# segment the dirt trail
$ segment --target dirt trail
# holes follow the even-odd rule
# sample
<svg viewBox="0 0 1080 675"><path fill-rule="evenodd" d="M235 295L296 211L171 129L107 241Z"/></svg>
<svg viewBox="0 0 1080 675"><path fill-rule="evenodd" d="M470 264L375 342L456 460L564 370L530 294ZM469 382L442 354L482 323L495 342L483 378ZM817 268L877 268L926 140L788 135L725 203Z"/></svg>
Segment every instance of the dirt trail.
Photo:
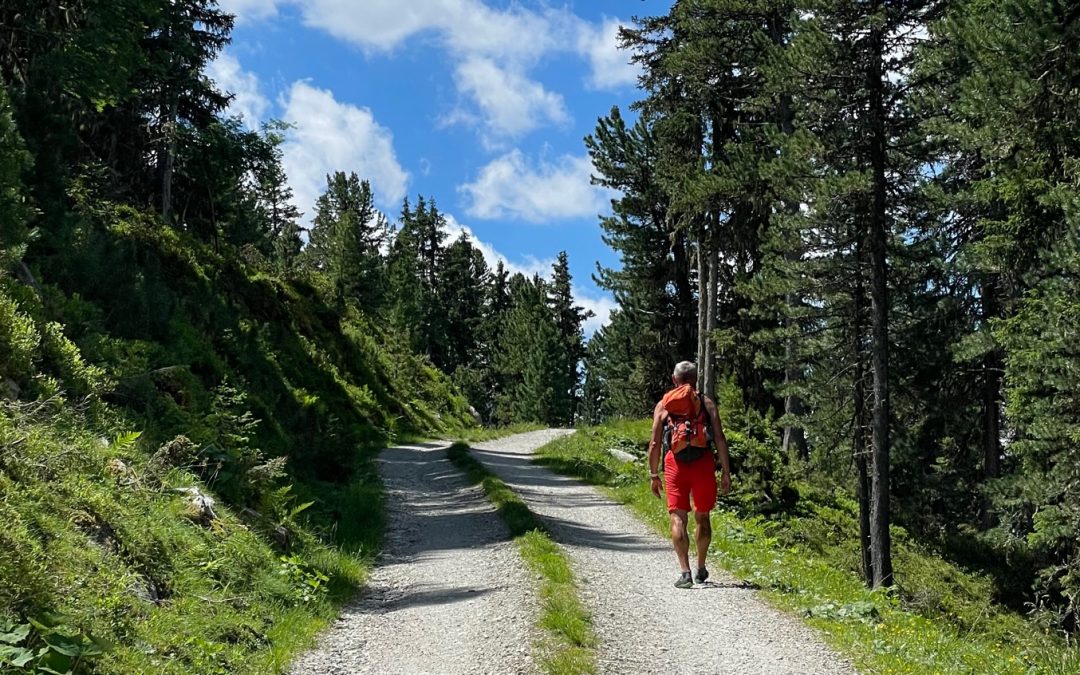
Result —
<svg viewBox="0 0 1080 675"><path fill-rule="evenodd" d="M506 529L478 487L470 487L446 458L446 444L416 444L384 451L379 464L387 489L388 525L385 550L364 591L313 650L294 663L292 673L533 673L537 670L530 657L537 611L533 587ZM598 664L600 673L800 673L829 674L854 672L804 624L763 604L752 591L715 569L712 583L689 591L672 588L676 570L671 547L623 508L592 488L534 465L530 460L535 449L567 432L550 429L477 445L474 455L510 485L549 526L553 536L571 558L585 605L592 611L599 641Z"/></svg>
<svg viewBox="0 0 1080 675"><path fill-rule="evenodd" d="M536 611L532 588L507 530L479 488L470 486L446 458L446 444L415 444L382 452L379 467L386 486L388 519L384 553L356 602L346 610L316 648L294 663L292 673L499 673L535 673L530 657Z"/></svg>
<svg viewBox="0 0 1080 675"><path fill-rule="evenodd" d="M709 584L684 591L672 587L678 570L669 544L621 506L591 487L553 473L529 461L534 450L555 437L560 432L542 431L476 445L474 455L515 490L550 527L554 539L570 554L582 592L583 603L592 611L595 630L600 638L598 665L601 673L811 673L816 674L853 673L853 669L830 650L813 631L794 618L769 607L748 588L714 568Z"/></svg>

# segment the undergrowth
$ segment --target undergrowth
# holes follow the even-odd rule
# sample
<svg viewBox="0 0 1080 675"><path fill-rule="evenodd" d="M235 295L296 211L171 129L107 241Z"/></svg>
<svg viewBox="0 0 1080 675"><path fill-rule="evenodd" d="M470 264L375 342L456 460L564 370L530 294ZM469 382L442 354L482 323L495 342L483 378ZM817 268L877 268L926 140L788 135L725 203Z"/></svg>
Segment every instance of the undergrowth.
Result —
<svg viewBox="0 0 1080 675"><path fill-rule="evenodd" d="M829 641L852 660L861 671L880 673L941 673L1064 674L1080 672L1080 652L1037 623L994 603L992 579L949 563L911 539L902 528L893 527L894 559L898 587L890 592L868 590L858 576L857 505L841 492L824 493L802 484L797 508L764 516L747 507L758 499L736 472L732 497L722 499L713 517L714 538L709 556L742 579L759 586L770 601L799 615L826 634ZM645 462L622 463L606 451L613 447L629 447L641 455L649 436L649 421L617 421L604 426L579 430L576 434L555 441L540 450L538 461L551 469L603 487L613 497L626 504L664 536L669 526L665 506L649 491ZM731 432L733 456L745 454L738 446L739 434Z"/></svg>
<svg viewBox="0 0 1080 675"><path fill-rule="evenodd" d="M281 672L358 588L380 544L383 525L382 488L372 460L377 449L403 435L447 435L472 424L466 403L442 374L353 307L332 308L302 282L274 277L126 208L95 214L102 220L80 238L82 264L54 267L37 288L23 285L0 273L0 605L0 671L235 673Z"/></svg>
<svg viewBox="0 0 1080 675"><path fill-rule="evenodd" d="M454 440L469 443L477 443L495 440L513 435L546 429L545 425L533 423L518 423L506 426L484 427L477 427L461 429L454 433Z"/></svg>
<svg viewBox="0 0 1080 675"><path fill-rule="evenodd" d="M449 459L464 472L472 483L480 485L508 527L528 568L542 579L540 590L543 610L538 623L549 635L540 645L541 663L545 671L554 675L595 673L594 650L596 639L591 627L590 616L578 600L573 574L566 557L546 532L542 522L512 490L471 455L467 444L458 442L448 450Z"/></svg>

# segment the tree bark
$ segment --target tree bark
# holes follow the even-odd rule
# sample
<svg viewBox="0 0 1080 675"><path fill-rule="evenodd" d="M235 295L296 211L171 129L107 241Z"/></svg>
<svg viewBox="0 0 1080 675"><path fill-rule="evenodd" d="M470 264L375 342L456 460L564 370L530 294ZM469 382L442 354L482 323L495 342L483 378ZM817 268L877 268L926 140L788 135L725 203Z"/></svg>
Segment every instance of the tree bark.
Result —
<svg viewBox="0 0 1080 675"><path fill-rule="evenodd" d="M674 279L676 291L676 301L678 309L678 320L675 327L678 353L682 359L688 358L696 337L695 332L692 328L694 313L693 303L694 299L690 275L691 262L688 247L688 239L684 231L680 230L675 232L673 239L672 248L675 266L674 273Z"/></svg>
<svg viewBox="0 0 1080 675"><path fill-rule="evenodd" d="M872 444L873 448L871 485L872 489L871 523L874 587L893 585L890 532L890 475L889 420L890 412L889 389L889 330L887 243L888 222L886 173L887 149L883 69L884 47L883 29L876 26L870 32L870 60L868 76L870 139L870 160L872 172L872 201L869 222L869 244L871 261L871 297L872 335L871 356L873 377Z"/></svg>
<svg viewBox="0 0 1080 675"><path fill-rule="evenodd" d="M708 301L706 323L706 332L704 366L703 370L704 382L703 392L715 400L716 388L715 346L711 336L717 326L719 253L714 230L708 241L709 248L708 269L708 286L707 291Z"/></svg>
<svg viewBox="0 0 1080 675"><path fill-rule="evenodd" d="M1002 368L1000 352L995 348L983 359L983 445L984 449L983 468L983 481L989 481L999 476L1000 472L1001 445L1000 440L1000 410L999 406ZM982 285L981 292L984 323L988 324L991 319L999 316L1000 308L994 283L990 282ZM985 497L982 504L982 522L984 529L990 529L995 523L991 505Z"/></svg>
<svg viewBox="0 0 1080 675"><path fill-rule="evenodd" d="M164 155L161 160L162 166L161 172L162 182L161 210L162 220L167 224L171 224L173 208L172 186L173 182L176 147L176 129L178 110L178 102L174 99L167 109L167 117L164 127L166 137L164 141Z"/></svg>
<svg viewBox="0 0 1080 675"><path fill-rule="evenodd" d="M705 226L701 226L698 232L696 253L698 298L698 318L697 353L696 362L699 366L700 376L704 374L706 354L708 294L708 274L706 262Z"/></svg>
<svg viewBox="0 0 1080 675"><path fill-rule="evenodd" d="M853 323L852 327L854 364L853 385L853 417L854 421L853 444L853 454L857 471L857 496L859 507L859 545L863 577L866 585L873 588L874 580L871 528L871 487L866 444L866 411L865 366L863 347L864 331L863 317L864 311L864 298L863 275L864 259L862 237L856 237L855 252L856 282L853 297Z"/></svg>

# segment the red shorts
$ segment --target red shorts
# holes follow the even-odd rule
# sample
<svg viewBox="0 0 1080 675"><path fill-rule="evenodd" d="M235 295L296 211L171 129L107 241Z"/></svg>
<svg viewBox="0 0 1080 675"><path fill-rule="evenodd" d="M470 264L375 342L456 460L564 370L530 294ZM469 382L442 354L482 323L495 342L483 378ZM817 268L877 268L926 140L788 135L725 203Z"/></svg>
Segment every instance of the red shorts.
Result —
<svg viewBox="0 0 1080 675"><path fill-rule="evenodd" d="M686 463L677 462L672 452L667 453L664 463L665 488L669 513L676 510L691 511L691 497L694 511L698 513L707 513L715 507L718 493L714 455L707 450L699 459Z"/></svg>

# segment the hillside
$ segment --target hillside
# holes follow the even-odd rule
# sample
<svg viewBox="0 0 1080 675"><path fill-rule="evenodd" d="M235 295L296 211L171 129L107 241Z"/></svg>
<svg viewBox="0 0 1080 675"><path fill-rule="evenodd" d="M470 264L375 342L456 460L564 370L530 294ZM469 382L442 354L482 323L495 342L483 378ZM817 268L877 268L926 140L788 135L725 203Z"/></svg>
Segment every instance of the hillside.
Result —
<svg viewBox="0 0 1080 675"><path fill-rule="evenodd" d="M274 278L122 209L101 217L109 222L81 243L100 253L100 270L77 265L35 290L10 278L0 280L0 379L4 384L0 431L0 624L13 624L17 649L30 648L39 666L121 672L264 672L277 668L355 589L381 533L380 487L369 463L372 451L400 435L438 433L474 423L465 402L440 373L396 343L391 333L350 311L339 312L323 303L310 287ZM191 504L195 493L213 499L212 513ZM0 645L0 663L18 662L17 655Z"/></svg>

